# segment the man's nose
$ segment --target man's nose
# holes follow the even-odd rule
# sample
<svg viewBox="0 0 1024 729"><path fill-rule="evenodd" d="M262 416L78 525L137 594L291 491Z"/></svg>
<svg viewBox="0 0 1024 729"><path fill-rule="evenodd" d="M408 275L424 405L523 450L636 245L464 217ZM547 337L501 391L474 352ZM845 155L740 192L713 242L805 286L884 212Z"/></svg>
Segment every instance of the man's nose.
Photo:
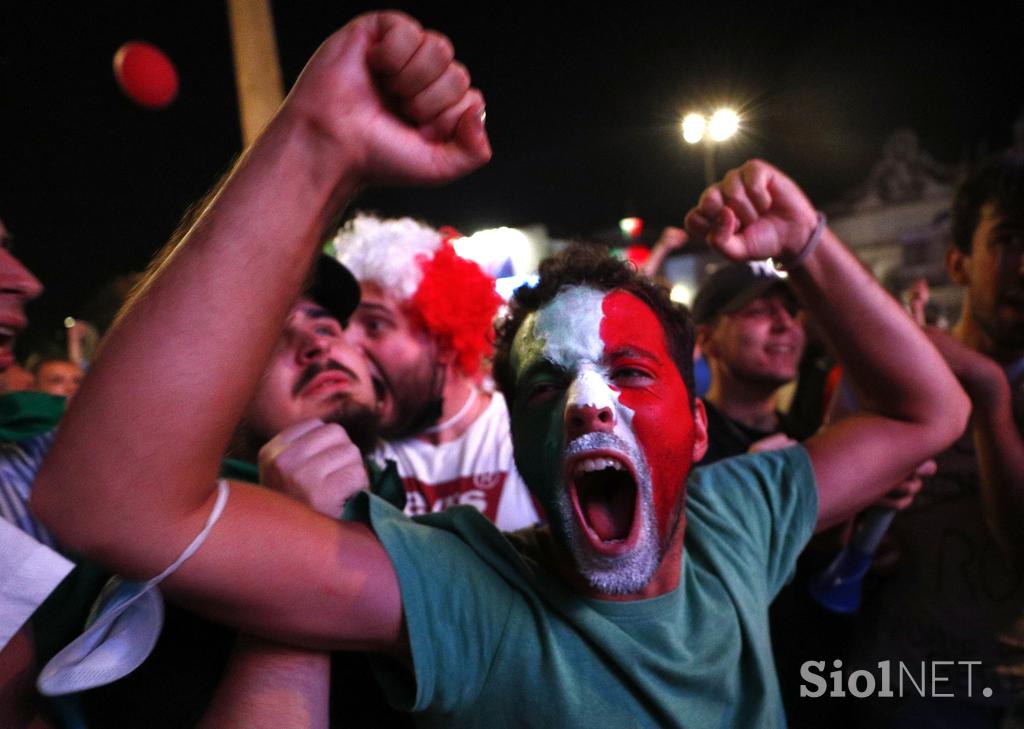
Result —
<svg viewBox="0 0 1024 729"><path fill-rule="evenodd" d="M13 293L20 296L26 301L36 298L42 293L43 287L39 280L16 258L6 250L0 249L0 293Z"/></svg>
<svg viewBox="0 0 1024 729"><path fill-rule="evenodd" d="M330 348L330 344L327 337L316 332L304 332L298 344L297 358L300 365L306 365L325 358Z"/></svg>
<svg viewBox="0 0 1024 729"><path fill-rule="evenodd" d="M608 406L601 407L590 404L585 405L569 404L566 410L566 430L569 441L586 434L594 432L612 432L615 426L615 418L612 408Z"/></svg>
<svg viewBox="0 0 1024 729"><path fill-rule="evenodd" d="M792 313L782 304L778 302L773 305L771 310L772 314L772 326L776 329L791 329L797 325L797 319L795 313Z"/></svg>

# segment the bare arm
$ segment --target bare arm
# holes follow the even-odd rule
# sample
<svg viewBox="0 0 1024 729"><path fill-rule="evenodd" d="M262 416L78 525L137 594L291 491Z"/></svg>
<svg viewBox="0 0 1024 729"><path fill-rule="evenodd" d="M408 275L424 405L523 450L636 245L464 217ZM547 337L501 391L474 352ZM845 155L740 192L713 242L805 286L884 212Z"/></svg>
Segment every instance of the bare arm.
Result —
<svg viewBox="0 0 1024 729"><path fill-rule="evenodd" d="M330 672L329 654L290 647L243 635L238 637L227 671L198 729L326 729L328 725L328 707Z"/></svg>
<svg viewBox="0 0 1024 729"><path fill-rule="evenodd" d="M331 665L329 652L297 648L247 635L238 635L224 675L200 725L200 729L326 729L329 722ZM328 517L340 515L344 500L366 485L367 479L361 456L340 426L323 424L320 420L309 420L285 429L262 448L259 455L261 484L289 496Z"/></svg>
<svg viewBox="0 0 1024 729"><path fill-rule="evenodd" d="M1024 521L1024 440L1013 419L1010 387L1003 369L993 360L970 348L938 329L928 328L927 333L943 355L971 398L973 409L971 425L979 471L980 487L986 519L996 537L1011 556L1018 560L1024 560L1024 538L1020 526Z"/></svg>
<svg viewBox="0 0 1024 729"><path fill-rule="evenodd" d="M669 226L664 229L649 256L640 267L641 273L649 277L655 277L665 260L672 251L682 248L689 239L684 229Z"/></svg>
<svg viewBox="0 0 1024 729"><path fill-rule="evenodd" d="M254 388L331 217L362 185L384 183L438 184L459 177L487 161L490 151L481 121L482 99L442 36L424 32L414 20L394 12L359 17L329 38L313 56L275 118L239 162L216 197L113 328L65 420L33 492L33 506L67 545L130 577L150 577L169 565L200 529L211 508L219 459ZM213 618L265 636L311 646L402 650L401 608L396 577L382 548L368 527L329 520L279 494L236 483L223 516L202 548L163 584L182 601Z"/></svg>
<svg viewBox="0 0 1024 729"><path fill-rule="evenodd" d="M819 486L819 526L829 526L867 505L935 453L946 447L963 431L970 405L956 379L925 335L832 232L826 228L819 246L790 276L790 282L803 303L814 310L863 408L863 412L826 427L806 442ZM815 210L800 189L777 169L761 161L752 161L733 171L704 193L698 205L687 217L687 227L734 260L775 258L784 261L795 258L809 239L817 223Z"/></svg>

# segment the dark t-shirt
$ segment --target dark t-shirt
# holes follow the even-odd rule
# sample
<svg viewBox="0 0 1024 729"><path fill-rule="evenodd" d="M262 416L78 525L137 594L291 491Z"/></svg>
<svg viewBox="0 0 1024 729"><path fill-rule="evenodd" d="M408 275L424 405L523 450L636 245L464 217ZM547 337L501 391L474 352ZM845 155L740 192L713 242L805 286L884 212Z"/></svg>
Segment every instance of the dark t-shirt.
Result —
<svg viewBox="0 0 1024 729"><path fill-rule="evenodd" d="M781 432L796 440L802 440L806 435L783 413L777 413L779 428L769 431L764 431L749 427L727 416L708 401L704 401L708 422L708 450L699 465L704 466L725 458L745 454L753 443L766 437Z"/></svg>

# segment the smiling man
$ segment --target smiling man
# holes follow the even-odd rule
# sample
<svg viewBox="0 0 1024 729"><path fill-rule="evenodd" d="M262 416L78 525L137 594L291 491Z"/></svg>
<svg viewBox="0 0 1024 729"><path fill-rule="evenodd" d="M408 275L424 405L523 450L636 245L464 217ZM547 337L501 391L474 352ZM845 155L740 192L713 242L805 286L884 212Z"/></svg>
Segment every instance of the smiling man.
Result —
<svg viewBox="0 0 1024 729"><path fill-rule="evenodd" d="M260 362L275 345L267 321L284 321L325 226L355 191L369 184L436 184L456 179L488 161L491 151L482 124L482 100L445 39L396 12L360 16L321 45L275 118L232 173L220 195L112 332L64 423L36 490L34 505L64 540L133 576L152 576L173 562L204 525L226 487L231 496L206 542L164 584L168 592L214 618L294 645L380 653L377 679L393 701L428 726L781 726L783 722L767 632L767 605L817 521L834 522L878 497L861 484L890 482L956 437L967 417L967 400L933 346L829 230L794 183L765 162L748 163L705 192L687 225L734 260L776 257L789 264L797 295L816 302L867 410L798 447L691 472L704 443L705 415L689 393L691 338L686 315L620 263L546 263L538 287L522 291L497 346L496 367L509 406L516 462L532 490L558 517L548 526L503 535L476 509L459 507L411 519L373 495L357 495L349 520L331 520L268 490L215 482L217 458L258 379ZM133 435L116 454L93 446L126 430ZM216 395L221 406L178 415L182 403L204 403ZM238 266L238 241L246 242L246 266Z"/></svg>
<svg viewBox="0 0 1024 729"><path fill-rule="evenodd" d="M710 365L711 383L704 398L709 424L709 447L702 463L712 463L722 458L747 452L752 445L772 436L781 435L792 442L810 435L777 409L779 389L796 378L805 343L805 330L798 314L800 306L777 271L765 262L730 263L720 268L700 287L694 301L693 311L700 350Z"/></svg>

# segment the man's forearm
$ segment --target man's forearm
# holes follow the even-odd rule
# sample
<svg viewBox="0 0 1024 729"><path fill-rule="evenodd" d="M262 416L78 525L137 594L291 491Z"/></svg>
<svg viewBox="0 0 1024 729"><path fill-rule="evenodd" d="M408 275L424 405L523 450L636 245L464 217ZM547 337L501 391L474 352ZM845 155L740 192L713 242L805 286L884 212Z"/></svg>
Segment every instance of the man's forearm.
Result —
<svg viewBox="0 0 1024 729"><path fill-rule="evenodd" d="M945 441L956 436L958 414L966 416L967 402L956 380L935 348L894 299L886 293L859 261L827 228L821 244L802 266L790 274L790 281L798 296L821 324L829 343L843 363L844 375L854 387L862 409L899 421L937 425L935 442Z"/></svg>
<svg viewBox="0 0 1024 729"><path fill-rule="evenodd" d="M208 709L199 725L199 729L322 729L328 727L330 682L330 659L328 653L302 650L247 636L239 636L226 672Z"/></svg>
<svg viewBox="0 0 1024 729"><path fill-rule="evenodd" d="M861 407L859 413L826 427L807 443L819 483L819 526L825 527L849 517L877 499L926 460L949 445L964 430L970 403L945 361L920 328L881 287L848 249L827 231L820 247L790 279L796 292L821 323L829 345L834 349Z"/></svg>
<svg viewBox="0 0 1024 729"><path fill-rule="evenodd" d="M998 373L1001 379L983 394L972 389L972 400L975 406L972 421L973 436L979 473L979 483L987 520L1001 544L1017 561L1024 561L1024 536L1020 527L1024 520L1024 442L1012 416L1010 389L1002 373Z"/></svg>
<svg viewBox="0 0 1024 729"><path fill-rule="evenodd" d="M65 419L49 464L40 474L33 505L61 530L63 540L75 547L78 541L77 525L89 525L87 540L107 533L115 546L118 525L130 521L143 533L148 525L137 520L195 509L208 498L221 454L264 367L263 356L270 351L317 248L323 230L339 203L356 188L337 152L306 126L303 119L285 109L239 162L218 195L108 335L103 351ZM175 489L137 489L158 474L174 478ZM133 438L132 434L162 432L176 441L173 448L154 447L160 438ZM87 469L71 482L51 483L48 473ZM201 367L196 362L195 340L203 341ZM69 500L81 505L74 510L60 509ZM136 509L143 498L156 509ZM238 357L239 352L260 352L260 357ZM259 296L254 296L253 281L260 281ZM76 492L76 488L88 488L88 498ZM75 444L70 448L58 447L63 441Z"/></svg>

